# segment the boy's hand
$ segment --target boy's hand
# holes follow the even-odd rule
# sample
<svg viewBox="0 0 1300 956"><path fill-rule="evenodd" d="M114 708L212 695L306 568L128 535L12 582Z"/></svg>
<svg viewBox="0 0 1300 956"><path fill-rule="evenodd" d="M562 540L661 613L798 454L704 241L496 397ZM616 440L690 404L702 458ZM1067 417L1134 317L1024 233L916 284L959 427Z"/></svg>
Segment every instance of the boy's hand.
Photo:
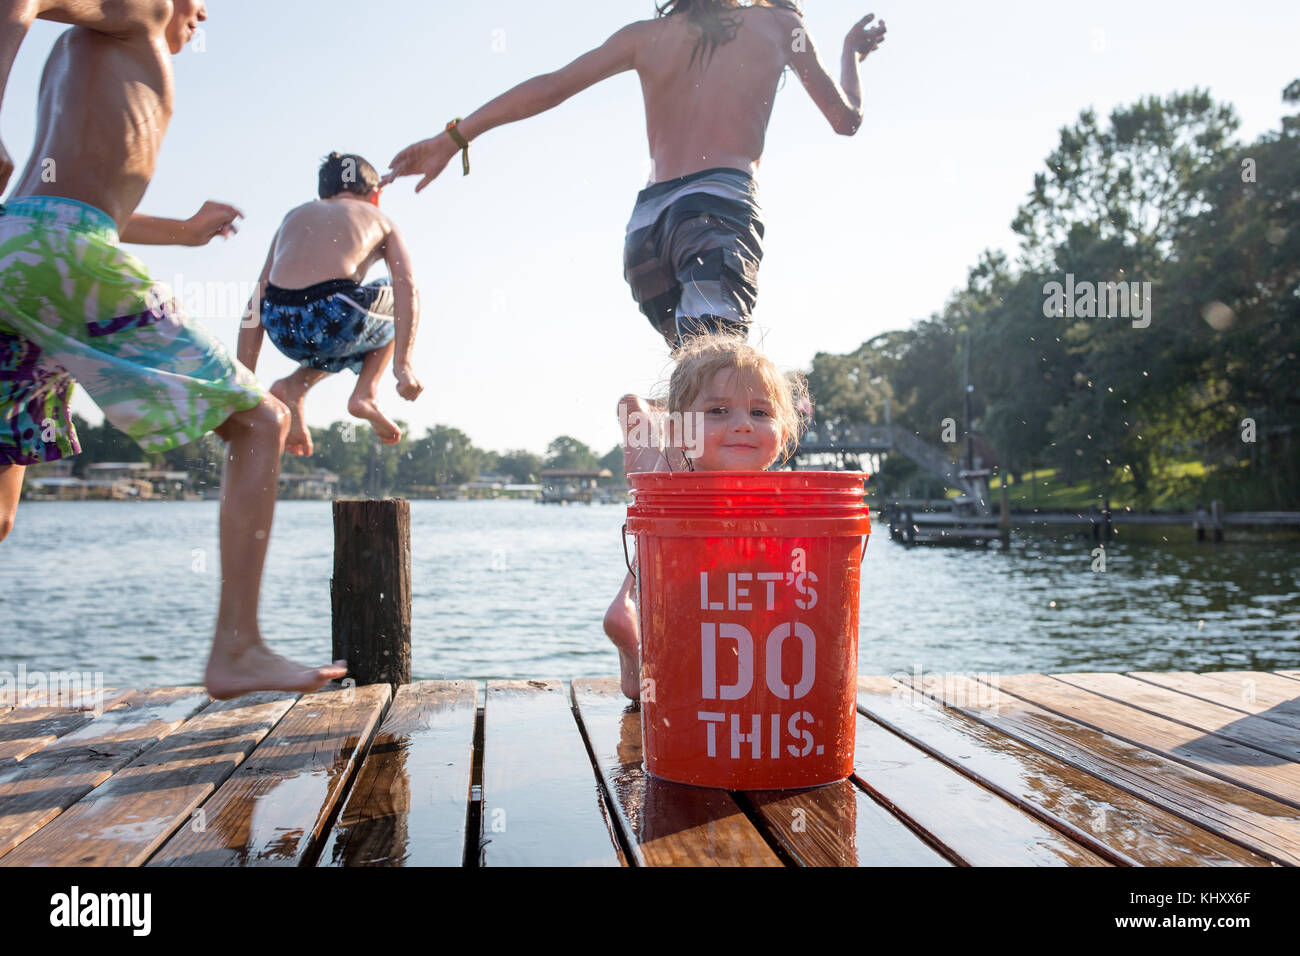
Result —
<svg viewBox="0 0 1300 956"><path fill-rule="evenodd" d="M230 205L207 200L196 214L185 221L186 233L183 244L194 246L205 245L218 235L228 238L238 232L235 221L244 215L240 210Z"/></svg>
<svg viewBox="0 0 1300 956"><path fill-rule="evenodd" d="M422 175L423 179L415 188L416 193L420 192L441 173L448 163L461 150L448 134L442 133L434 137L415 143L398 153L390 162L390 170L381 180L381 186L386 185L403 176Z"/></svg>
<svg viewBox="0 0 1300 956"><path fill-rule="evenodd" d="M868 29L867 25L874 19L874 14L869 14L852 27L845 39L845 52L853 51L858 61L864 60L869 54L879 47L885 38L886 26L883 20L875 26Z"/></svg>
<svg viewBox="0 0 1300 956"><path fill-rule="evenodd" d="M415 401L422 392L424 387L419 381L410 367L403 367L393 370L397 381L397 391L402 398L408 401Z"/></svg>

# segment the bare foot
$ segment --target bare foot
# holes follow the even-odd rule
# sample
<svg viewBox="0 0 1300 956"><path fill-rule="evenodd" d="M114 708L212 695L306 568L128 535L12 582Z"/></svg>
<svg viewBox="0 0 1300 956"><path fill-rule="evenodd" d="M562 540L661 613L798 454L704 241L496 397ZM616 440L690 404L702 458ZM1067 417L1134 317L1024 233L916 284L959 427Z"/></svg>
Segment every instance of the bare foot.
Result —
<svg viewBox="0 0 1300 956"><path fill-rule="evenodd" d="M640 682L639 644L637 609L631 596L630 583L634 580L629 574L624 586L607 611L604 620L604 629L619 653L621 690L630 700L639 700Z"/></svg>
<svg viewBox="0 0 1300 956"><path fill-rule="evenodd" d="M270 690L309 692L317 690L330 680L341 679L347 675L346 661L336 661L333 666L317 667L306 667L272 652L260 641L235 656L218 655L215 649L207 664L204 680L209 695L216 700L230 699L250 692Z"/></svg>
<svg viewBox="0 0 1300 956"><path fill-rule="evenodd" d="M348 411L353 416L370 422L376 434L382 443L390 445L397 444L401 438L401 432L397 425L383 413L373 399L363 398L353 395L348 401Z"/></svg>
<svg viewBox="0 0 1300 956"><path fill-rule="evenodd" d="M304 422L304 410L306 389L296 389L287 377L277 381L269 389L272 395L279 399L289 408L291 415L291 427L285 443L285 450L299 456L312 456L314 448L310 433Z"/></svg>

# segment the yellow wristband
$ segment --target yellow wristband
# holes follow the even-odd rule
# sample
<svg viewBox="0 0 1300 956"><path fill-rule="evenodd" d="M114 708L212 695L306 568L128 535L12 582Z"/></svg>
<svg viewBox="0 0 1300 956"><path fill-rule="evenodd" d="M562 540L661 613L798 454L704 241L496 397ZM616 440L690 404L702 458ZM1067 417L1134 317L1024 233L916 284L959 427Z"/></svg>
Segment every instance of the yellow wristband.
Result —
<svg viewBox="0 0 1300 956"><path fill-rule="evenodd" d="M470 169L469 156L468 152L469 148L469 142L458 129L458 124L463 119L458 117L447 124L445 130L462 152L463 175L469 175Z"/></svg>

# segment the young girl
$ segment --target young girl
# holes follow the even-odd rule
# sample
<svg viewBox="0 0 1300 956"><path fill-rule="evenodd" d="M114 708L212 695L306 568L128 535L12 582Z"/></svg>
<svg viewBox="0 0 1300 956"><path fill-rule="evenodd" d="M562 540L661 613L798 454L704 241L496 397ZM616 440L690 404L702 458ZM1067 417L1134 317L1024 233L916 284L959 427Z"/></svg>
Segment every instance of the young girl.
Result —
<svg viewBox="0 0 1300 956"><path fill-rule="evenodd" d="M628 475L640 471L765 471L780 459L783 463L793 452L810 403L805 380L799 372L785 377L769 359L736 335L716 334L691 338L673 355L677 364L668 384L667 413L676 433L668 435L668 447L663 453L656 447L639 447L629 425L663 413L662 407L649 405L635 395L624 396L620 405L620 418L625 428L625 465ZM604 618L604 629L619 652L622 690L629 699L638 700L640 674L638 616L633 596L634 576L629 573ZM639 419L628 413L628 408L644 417Z"/></svg>

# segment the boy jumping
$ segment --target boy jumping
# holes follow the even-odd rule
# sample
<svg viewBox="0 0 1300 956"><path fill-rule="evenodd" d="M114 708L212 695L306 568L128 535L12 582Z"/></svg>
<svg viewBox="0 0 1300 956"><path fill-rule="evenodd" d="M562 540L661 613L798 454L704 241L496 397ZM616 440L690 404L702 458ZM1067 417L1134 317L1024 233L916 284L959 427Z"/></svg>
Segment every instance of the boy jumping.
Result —
<svg viewBox="0 0 1300 956"><path fill-rule="evenodd" d="M314 447L303 416L307 391L327 375L349 368L359 376L348 406L349 414L369 421L382 442L395 445L401 438L399 427L377 407L377 386L396 348L393 368L400 396L413 402L423 389L413 371L411 358L418 321L418 300L408 251L394 223L378 209L381 179L373 166L360 156L334 152L321 164L318 176L318 199L290 210L272 242L258 286L260 314L246 314L238 340L238 361L255 372L264 331L283 354L301 363L297 371L271 385L270 392L289 406L293 417L286 448L297 455L311 455ZM367 272L382 257L388 266L391 279L360 285Z"/></svg>
<svg viewBox="0 0 1300 956"><path fill-rule="evenodd" d="M672 0L659 6L657 19L632 23L561 70L523 82L463 119L448 124L446 132L407 147L393 159L385 183L402 176L422 175L416 191L422 191L458 151L464 151L464 169L468 172L468 143L486 131L552 109L582 90L615 74L636 69L643 93L652 166L651 185L640 193L627 229L623 271L639 308L673 348L685 334L729 330L747 334L755 301L764 230L754 181L779 80L789 65L837 133L854 135L862 121L859 63L884 41L885 24L867 28L875 15L868 15L851 28L844 42L839 85L825 70L794 1L764 0L743 7L737 0Z"/></svg>
<svg viewBox="0 0 1300 956"><path fill-rule="evenodd" d="M0 218L0 532L12 526L26 465L74 455L79 449L67 408L74 379L83 385L111 422L152 454L190 442L213 430L228 444L220 517L222 588L212 648L204 674L210 696L223 700L256 690L311 691L347 673L343 663L317 668L301 666L271 652L259 635L258 600L289 413L202 328L184 317L138 261L118 247L120 241L152 243L201 242L232 231L236 210L223 206L190 226L133 213L150 181L173 106L171 55L180 53L207 15L203 0L0 0L0 103L19 47L36 18L73 25L56 42L41 79L35 147ZM5 188L15 167L0 143L0 192Z"/></svg>

